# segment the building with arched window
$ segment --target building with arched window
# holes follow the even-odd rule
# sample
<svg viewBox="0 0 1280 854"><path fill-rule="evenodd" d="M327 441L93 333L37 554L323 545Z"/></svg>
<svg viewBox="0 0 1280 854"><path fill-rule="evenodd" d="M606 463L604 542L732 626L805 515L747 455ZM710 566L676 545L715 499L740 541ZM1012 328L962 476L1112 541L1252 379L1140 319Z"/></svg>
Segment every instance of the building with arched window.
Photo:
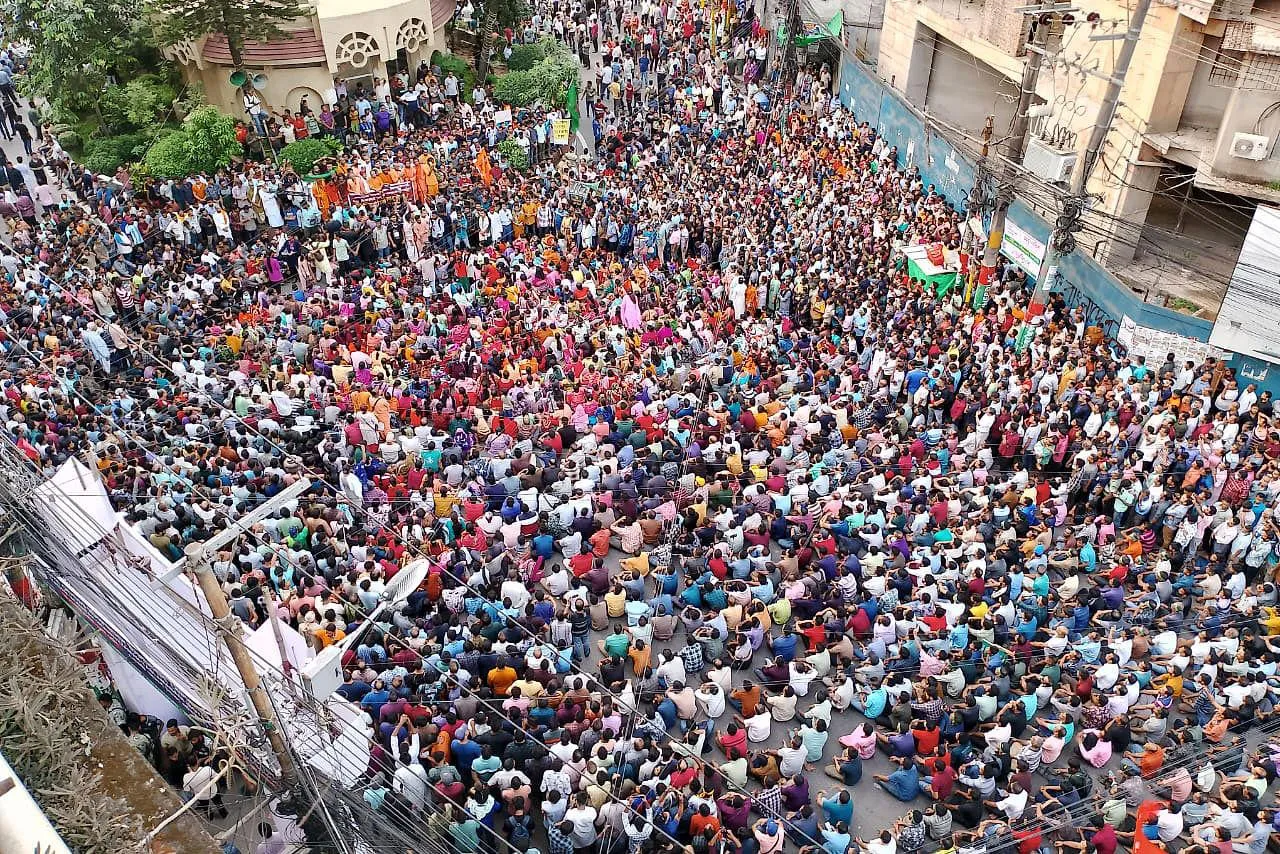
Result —
<svg viewBox="0 0 1280 854"><path fill-rule="evenodd" d="M265 42L247 41L243 51L243 68L235 69L225 35L211 34L200 39L174 44L165 50L170 59L178 63L189 81L202 85L207 101L240 118L245 111L242 95L231 75L238 70L259 84L256 91L268 111L296 111L303 99L316 111L344 84L353 94L360 84L372 91L374 79L385 79L401 70L411 71L435 50L446 50L444 28L454 14L455 0L312 0L309 6L310 15L282 25L285 36Z"/></svg>

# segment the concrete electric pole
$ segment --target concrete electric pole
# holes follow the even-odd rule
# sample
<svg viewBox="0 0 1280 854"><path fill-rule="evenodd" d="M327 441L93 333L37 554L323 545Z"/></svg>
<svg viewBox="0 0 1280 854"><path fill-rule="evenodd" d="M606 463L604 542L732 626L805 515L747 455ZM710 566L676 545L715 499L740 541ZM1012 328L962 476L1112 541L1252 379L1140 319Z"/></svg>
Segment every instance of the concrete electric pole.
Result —
<svg viewBox="0 0 1280 854"><path fill-rule="evenodd" d="M1038 273L1029 312L1030 317L1038 316L1044 311L1061 256L1075 250L1073 234L1078 228L1077 223L1085 208L1087 182L1099 158L1107 136L1111 129L1129 68L1151 4L1151 0L1137 0L1122 46L1111 75L1105 77L1108 85L1092 129L1082 162L1075 171L1068 198L1064 201L1064 210L1057 218Z"/></svg>
<svg viewBox="0 0 1280 854"><path fill-rule="evenodd" d="M980 223L987 208L994 200L988 197L988 186L990 179L988 165L990 146L994 131L994 115L988 115L981 136L982 143L976 167L974 183L967 200L966 213L970 222ZM985 248L987 244L981 229L975 227L971 258L965 280L965 301L967 305L974 297L978 283L980 263L985 260Z"/></svg>
<svg viewBox="0 0 1280 854"><path fill-rule="evenodd" d="M1046 4L1023 11L1032 16L1031 29L1028 35L1027 54L1020 89L1019 99L1004 148L1004 163L997 178L996 201L986 245L978 275L978 287L988 287L994 275L1003 239L1008 210L1014 199L1013 187L1015 179L1014 166L1021 163L1028 134L1030 118L1029 113L1036 90L1048 32L1047 17L1056 7Z"/></svg>
<svg viewBox="0 0 1280 854"><path fill-rule="evenodd" d="M256 508L209 540L188 544L185 549L187 570L193 574L208 604L219 633L243 681L254 711L277 759L283 785L293 787L297 781L297 770L292 753L281 732L275 711L254 661L243 639L243 627L239 618L232 613L225 593L210 564L210 556L223 546L233 541L254 524L268 517L307 491L311 485L309 478L302 478Z"/></svg>

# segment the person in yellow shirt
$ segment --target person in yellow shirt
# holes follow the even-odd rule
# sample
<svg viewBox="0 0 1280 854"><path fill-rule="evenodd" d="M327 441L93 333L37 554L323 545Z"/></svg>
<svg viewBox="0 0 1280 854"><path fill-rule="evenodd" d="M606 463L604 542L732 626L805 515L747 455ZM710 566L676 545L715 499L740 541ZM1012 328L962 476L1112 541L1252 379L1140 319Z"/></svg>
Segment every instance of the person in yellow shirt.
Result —
<svg viewBox="0 0 1280 854"><path fill-rule="evenodd" d="M626 593L623 587L615 584L609 592L605 594L604 599L609 617L614 618L623 616L625 612Z"/></svg>
<svg viewBox="0 0 1280 854"><path fill-rule="evenodd" d="M435 494L434 501L434 511L437 519L447 519L450 513L459 501L455 496L444 491L440 491Z"/></svg>
<svg viewBox="0 0 1280 854"><path fill-rule="evenodd" d="M545 694L545 688L541 682L530 678L523 678L512 683L508 690L514 695L517 690L520 697L527 699L535 699Z"/></svg>
<svg viewBox="0 0 1280 854"><path fill-rule="evenodd" d="M344 639L346 635L345 631L338 627L336 623L328 623L321 628L315 631L313 636L320 650L322 650Z"/></svg>
<svg viewBox="0 0 1280 854"><path fill-rule="evenodd" d="M362 386L357 386L351 395L351 403L353 410L358 412L367 411L372 408L372 396L369 391Z"/></svg>
<svg viewBox="0 0 1280 854"><path fill-rule="evenodd" d="M1264 614L1264 618L1261 623L1266 635L1269 636L1280 635L1280 608L1272 606L1267 606L1262 609Z"/></svg>

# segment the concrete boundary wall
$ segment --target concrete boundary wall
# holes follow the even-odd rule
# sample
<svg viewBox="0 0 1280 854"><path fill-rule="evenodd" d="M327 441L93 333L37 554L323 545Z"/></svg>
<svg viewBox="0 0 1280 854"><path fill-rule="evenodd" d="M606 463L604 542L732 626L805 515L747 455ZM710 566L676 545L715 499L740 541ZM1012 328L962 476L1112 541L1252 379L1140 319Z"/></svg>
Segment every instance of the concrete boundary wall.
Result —
<svg viewBox="0 0 1280 854"><path fill-rule="evenodd" d="M909 162L918 167L925 185L932 185L953 204L962 208L977 175L976 162L957 150L937 132L926 128L924 117L862 62L846 54L843 60L837 85L840 101L854 112L858 120L871 123L888 143L897 146L900 165ZM1125 315L1140 325L1207 342L1212 326L1212 322L1145 302L1092 258L1084 246L1062 259L1059 266L1060 282L1056 288L1073 305L1084 305L1091 324L1101 326L1113 336ZM1242 374L1242 382L1257 382L1259 387L1280 395L1280 367L1234 354L1229 364ZM1009 213L1010 221L1040 240L1046 240L1051 229L1047 221L1022 202L1015 202Z"/></svg>

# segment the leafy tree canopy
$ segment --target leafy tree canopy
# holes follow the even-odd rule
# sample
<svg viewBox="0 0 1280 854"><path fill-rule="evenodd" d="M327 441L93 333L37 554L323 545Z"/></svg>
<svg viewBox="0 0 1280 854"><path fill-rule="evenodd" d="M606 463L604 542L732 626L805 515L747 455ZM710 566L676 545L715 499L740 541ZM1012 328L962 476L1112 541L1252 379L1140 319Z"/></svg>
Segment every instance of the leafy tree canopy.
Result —
<svg viewBox="0 0 1280 854"><path fill-rule="evenodd" d="M501 27L512 27L520 23L529 17L531 8L527 0L486 0L481 4L483 11L479 15L482 20L487 14L491 13L495 16L497 24Z"/></svg>
<svg viewBox="0 0 1280 854"><path fill-rule="evenodd" d="M30 66L21 83L26 94L45 97L55 114L65 117L95 112L111 78L128 81L158 58L142 20L142 0L13 0L12 13L17 32L31 42Z"/></svg>
<svg viewBox="0 0 1280 854"><path fill-rule="evenodd" d="M133 78L123 85L108 87L102 97L101 113L113 128L148 128L168 115L177 96L176 88L164 77L153 73Z"/></svg>
<svg viewBox="0 0 1280 854"><path fill-rule="evenodd" d="M509 167L522 172L527 170L530 164L526 150L515 139L507 139L498 144L497 148Z"/></svg>
<svg viewBox="0 0 1280 854"><path fill-rule="evenodd" d="M161 138L147 150L144 163L150 174L162 178L176 178L199 172L210 173L228 165L244 152L235 134L235 119L210 105L194 110L185 120L181 129Z"/></svg>
<svg viewBox="0 0 1280 854"><path fill-rule="evenodd" d="M306 175L311 173L316 162L324 157L335 155L342 149L341 143L330 137L321 138L309 137L302 140L298 140L283 147L280 153L280 158L290 163L298 175Z"/></svg>
<svg viewBox="0 0 1280 854"><path fill-rule="evenodd" d="M562 44L553 40L543 40L536 45L544 55L526 70L514 70L496 79L493 92L496 101L517 106L524 106L537 102L547 105L554 105L563 101L568 86L577 76L579 67L576 57Z"/></svg>

